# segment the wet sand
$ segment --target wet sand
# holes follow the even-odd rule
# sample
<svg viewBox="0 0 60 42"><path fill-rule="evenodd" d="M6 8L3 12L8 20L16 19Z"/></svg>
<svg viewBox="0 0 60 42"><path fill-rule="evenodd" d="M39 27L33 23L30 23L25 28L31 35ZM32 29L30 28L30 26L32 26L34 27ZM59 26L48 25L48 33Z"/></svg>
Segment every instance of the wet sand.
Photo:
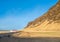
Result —
<svg viewBox="0 0 60 42"><path fill-rule="evenodd" d="M53 37L49 38L51 37L47 37L35 38L21 38L9 37L2 37L4 38L0 38L0 42L60 42L60 38L51 38Z"/></svg>
<svg viewBox="0 0 60 42"><path fill-rule="evenodd" d="M0 38L0 42L60 42L60 37L45 37L33 38L20 38L11 36L11 34L15 34L13 33L5 33L5 34L0 34ZM2 35L4 36L1 37L1 35ZM9 37L9 35L10 35L10 36ZM18 35L17 34L17 36L18 36Z"/></svg>

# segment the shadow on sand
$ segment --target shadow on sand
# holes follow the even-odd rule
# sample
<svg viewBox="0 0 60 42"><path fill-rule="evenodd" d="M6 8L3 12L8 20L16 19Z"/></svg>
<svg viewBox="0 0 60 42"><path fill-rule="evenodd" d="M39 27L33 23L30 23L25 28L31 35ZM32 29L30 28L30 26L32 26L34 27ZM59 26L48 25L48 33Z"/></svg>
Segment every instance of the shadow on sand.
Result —
<svg viewBox="0 0 60 42"><path fill-rule="evenodd" d="M10 35L14 33L7 33L5 34L0 34L0 42L60 42L60 38L55 37L55 38L50 37L52 38L49 37L45 37L35 38L23 38L13 37Z"/></svg>

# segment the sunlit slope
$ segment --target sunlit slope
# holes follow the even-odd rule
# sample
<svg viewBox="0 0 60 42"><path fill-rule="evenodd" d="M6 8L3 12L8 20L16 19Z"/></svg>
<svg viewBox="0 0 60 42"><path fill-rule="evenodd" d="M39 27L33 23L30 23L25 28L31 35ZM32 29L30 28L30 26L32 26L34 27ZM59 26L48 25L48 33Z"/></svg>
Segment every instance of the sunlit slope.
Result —
<svg viewBox="0 0 60 42"><path fill-rule="evenodd" d="M55 4L53 7L49 9L49 11L40 17L33 21L28 23L28 25L21 31L15 34L12 34L17 37L60 37L60 0L57 4L56 2L56 6ZM18 35L19 36L17 36L17 35Z"/></svg>
<svg viewBox="0 0 60 42"><path fill-rule="evenodd" d="M48 24L48 21L46 21L40 25L35 27L36 28L29 28L29 27L24 29L24 31L31 32L38 32L43 31L41 32L48 31L51 32L49 31L53 32L56 31L54 32L59 31L60 33L60 23L56 23L52 22L51 24Z"/></svg>
<svg viewBox="0 0 60 42"><path fill-rule="evenodd" d="M28 24L26 28L24 30L30 31L29 30L35 31L33 30L38 31L60 31L60 1L50 9L49 10L49 11L40 17L33 21L29 23Z"/></svg>

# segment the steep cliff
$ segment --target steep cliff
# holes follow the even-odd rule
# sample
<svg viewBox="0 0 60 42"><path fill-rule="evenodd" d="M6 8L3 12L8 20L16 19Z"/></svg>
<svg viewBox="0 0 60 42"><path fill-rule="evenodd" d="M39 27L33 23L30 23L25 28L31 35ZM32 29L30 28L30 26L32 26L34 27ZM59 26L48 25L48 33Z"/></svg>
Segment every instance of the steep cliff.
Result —
<svg viewBox="0 0 60 42"><path fill-rule="evenodd" d="M55 4L52 8L50 8L48 12L43 15L35 20L29 23L28 24L26 28L25 29L25 30L33 28L32 29L36 30L34 31L60 31L60 0L57 4L56 2L56 6ZM38 29L39 30L37 30L37 29Z"/></svg>

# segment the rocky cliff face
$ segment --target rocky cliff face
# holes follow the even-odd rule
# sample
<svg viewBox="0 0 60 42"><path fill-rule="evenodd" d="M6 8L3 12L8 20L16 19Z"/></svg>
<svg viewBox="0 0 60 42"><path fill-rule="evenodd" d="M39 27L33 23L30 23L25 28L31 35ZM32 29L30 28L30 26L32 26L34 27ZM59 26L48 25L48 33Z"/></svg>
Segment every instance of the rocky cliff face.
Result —
<svg viewBox="0 0 60 42"><path fill-rule="evenodd" d="M37 30L37 28L40 32L40 30L44 31L60 31L60 0L57 4L56 2L56 6L55 4L52 8L50 8L48 12L43 15L35 20L29 23L28 24L26 28L25 29L25 30L29 28L30 29L31 28ZM45 29L46 30L44 30L44 29Z"/></svg>
<svg viewBox="0 0 60 42"><path fill-rule="evenodd" d="M35 21L30 22L29 24L27 25L27 27L30 27L30 26L32 27L36 27L34 25L39 24L37 26L43 23L46 20L49 21L49 23L55 22L55 23L60 23L60 2L58 2L56 5L49 9L49 11L42 16L38 18ZM31 26L32 25L32 26Z"/></svg>

